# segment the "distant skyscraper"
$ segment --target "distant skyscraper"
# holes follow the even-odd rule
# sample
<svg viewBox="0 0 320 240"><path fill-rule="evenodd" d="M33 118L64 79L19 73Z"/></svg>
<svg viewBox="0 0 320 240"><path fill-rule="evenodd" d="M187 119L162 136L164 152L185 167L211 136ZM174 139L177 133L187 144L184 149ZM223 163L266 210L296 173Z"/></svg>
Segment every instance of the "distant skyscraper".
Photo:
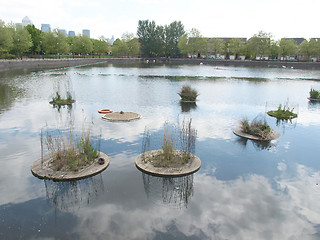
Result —
<svg viewBox="0 0 320 240"><path fill-rule="evenodd" d="M83 29L82 31L82 35L88 36L90 39L90 30L86 29Z"/></svg>
<svg viewBox="0 0 320 240"><path fill-rule="evenodd" d="M69 37L74 37L75 35L75 31L69 31L68 34Z"/></svg>
<svg viewBox="0 0 320 240"><path fill-rule="evenodd" d="M67 36L67 31L64 29L58 29L58 31L62 33L66 36Z"/></svg>
<svg viewBox="0 0 320 240"><path fill-rule="evenodd" d="M50 32L51 30L50 24L41 24L41 31L44 32Z"/></svg>
<svg viewBox="0 0 320 240"><path fill-rule="evenodd" d="M113 44L115 40L113 34L112 37L109 39L108 40L109 44L112 45L113 45Z"/></svg>
<svg viewBox="0 0 320 240"><path fill-rule="evenodd" d="M22 19L22 26L24 26L24 27L28 25L33 25L32 21L26 16Z"/></svg>

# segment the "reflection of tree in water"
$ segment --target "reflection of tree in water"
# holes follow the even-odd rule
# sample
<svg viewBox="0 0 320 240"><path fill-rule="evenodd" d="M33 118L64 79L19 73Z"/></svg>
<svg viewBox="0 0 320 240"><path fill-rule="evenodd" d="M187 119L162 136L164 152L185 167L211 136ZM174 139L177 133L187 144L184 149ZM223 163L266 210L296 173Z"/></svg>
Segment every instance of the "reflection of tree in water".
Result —
<svg viewBox="0 0 320 240"><path fill-rule="evenodd" d="M194 110L198 107L197 106L196 102L180 102L181 110L183 112L189 112L190 110Z"/></svg>
<svg viewBox="0 0 320 240"><path fill-rule="evenodd" d="M16 99L17 98L22 94L22 91L19 89L15 87L10 86L5 84L0 83L0 114L11 107Z"/></svg>
<svg viewBox="0 0 320 240"><path fill-rule="evenodd" d="M46 190L46 195L47 199L54 207L67 212L79 209L83 206L88 205L94 199L104 191L104 186L101 173L93 177L81 180L75 181L54 181L45 179L44 182Z"/></svg>
<svg viewBox="0 0 320 240"><path fill-rule="evenodd" d="M236 142L240 145L243 146L244 150L247 146L249 141L250 142L251 142L253 146L256 150L269 150L274 147L275 147L275 144L272 143L272 141L258 141L245 138L241 137L242 138L237 138Z"/></svg>
<svg viewBox="0 0 320 240"><path fill-rule="evenodd" d="M185 176L179 177L160 177L151 175L144 173L142 173L144 188L148 198L155 200L162 199L162 203L175 207L179 208L183 207L187 207L193 193L193 174Z"/></svg>

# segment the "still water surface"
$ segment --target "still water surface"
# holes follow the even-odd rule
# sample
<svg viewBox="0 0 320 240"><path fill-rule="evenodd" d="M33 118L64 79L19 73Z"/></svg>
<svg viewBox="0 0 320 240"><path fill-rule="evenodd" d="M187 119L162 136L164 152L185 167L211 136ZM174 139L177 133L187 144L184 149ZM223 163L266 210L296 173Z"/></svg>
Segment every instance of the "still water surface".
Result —
<svg viewBox="0 0 320 240"><path fill-rule="evenodd" d="M181 66L153 65L137 66L97 65L92 67L74 68L53 71L16 73L12 72L0 73L0 239L320 239L320 104L312 104L307 99L310 88L320 89L320 71L312 70L201 66ZM101 151L110 156L110 166L103 172L91 178L73 182L56 182L38 179L31 174L30 165L41 155L40 134L42 128L58 128L71 120L79 127L84 120L93 122L96 128L101 129ZM141 173L134 165L135 157L141 153L143 136L146 127L159 141L165 122L174 123L183 118L192 118L192 122L197 131L196 154L202 161L202 168L193 175L177 178L160 178ZM273 129L281 133L281 137L267 144L244 140L234 135L232 130L244 116L251 120L257 117L266 119ZM138 112L144 117L140 120L122 123L103 121L97 111L102 108ZM288 122L278 122L264 113L269 110L277 110L278 104L287 104L298 113L298 118ZM67 90L71 91L76 101L72 108L55 109L48 103L58 89L62 94ZM181 105L177 93L184 84L189 84L200 93L197 105ZM157 149L161 145L157 143L152 143L150 148Z"/></svg>

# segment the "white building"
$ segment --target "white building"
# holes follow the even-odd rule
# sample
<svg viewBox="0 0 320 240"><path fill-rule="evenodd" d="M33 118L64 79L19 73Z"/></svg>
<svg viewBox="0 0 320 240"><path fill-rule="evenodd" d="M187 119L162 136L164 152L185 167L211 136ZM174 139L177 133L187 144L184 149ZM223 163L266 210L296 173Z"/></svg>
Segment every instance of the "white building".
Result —
<svg viewBox="0 0 320 240"><path fill-rule="evenodd" d="M22 20L22 26L24 27L28 25L33 25L32 21L28 18L30 17L25 16Z"/></svg>

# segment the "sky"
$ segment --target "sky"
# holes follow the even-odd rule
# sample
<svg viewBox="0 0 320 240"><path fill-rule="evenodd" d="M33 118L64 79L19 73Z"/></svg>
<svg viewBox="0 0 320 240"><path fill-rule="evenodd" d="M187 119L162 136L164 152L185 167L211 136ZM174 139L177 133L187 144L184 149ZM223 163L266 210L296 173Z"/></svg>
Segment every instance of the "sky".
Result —
<svg viewBox="0 0 320 240"><path fill-rule="evenodd" d="M52 29L56 28L75 31L77 35L82 33L82 29L89 29L92 37L97 39L101 36L108 38L121 38L122 34L126 32L136 34L139 20L153 20L158 25L168 25L174 21L181 21L187 31L193 28L198 29L203 37L244 37L249 38L261 31L271 34L277 40L283 37L302 37L308 39L314 37L320 37L320 29L318 28L320 4L319 0L207 0L28 0L0 0L0 19L7 23L21 23L24 17L28 16L37 29L41 29L41 24L50 24Z"/></svg>

